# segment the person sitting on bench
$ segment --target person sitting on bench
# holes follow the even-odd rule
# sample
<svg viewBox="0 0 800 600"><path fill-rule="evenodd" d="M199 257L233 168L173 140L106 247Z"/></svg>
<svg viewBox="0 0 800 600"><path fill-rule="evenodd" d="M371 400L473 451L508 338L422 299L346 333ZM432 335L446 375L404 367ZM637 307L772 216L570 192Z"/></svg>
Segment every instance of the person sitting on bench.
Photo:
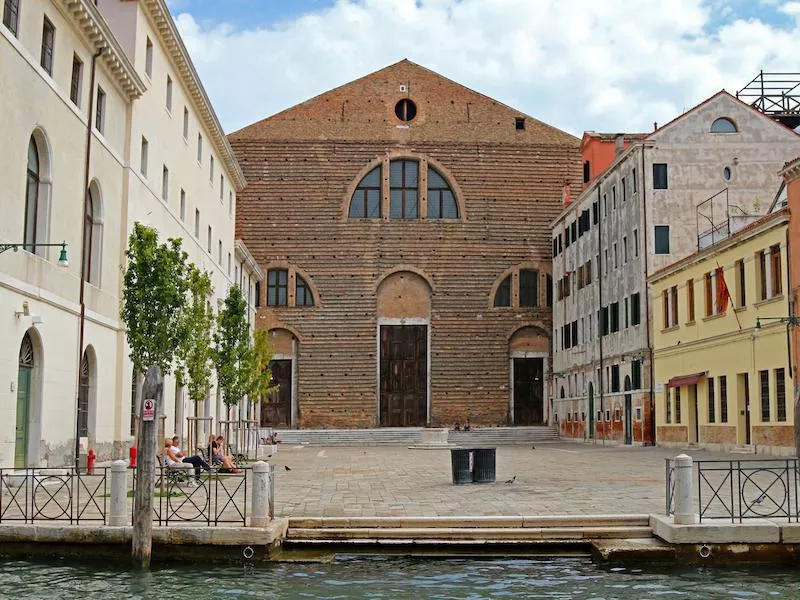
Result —
<svg viewBox="0 0 800 600"><path fill-rule="evenodd" d="M168 466L172 466L172 464L181 462L193 465L195 472L195 479L199 482L201 470L211 471L208 463L198 456L188 456L180 449L180 437L175 435L172 439L172 443L171 447L165 448L165 462Z"/></svg>
<svg viewBox="0 0 800 600"><path fill-rule="evenodd" d="M223 450L224 446L224 437L220 435L215 438L212 436L210 447L211 451L210 452L212 464L217 465L221 465L221 471L235 473L241 473L241 470L237 468L233 461L232 456L225 454Z"/></svg>

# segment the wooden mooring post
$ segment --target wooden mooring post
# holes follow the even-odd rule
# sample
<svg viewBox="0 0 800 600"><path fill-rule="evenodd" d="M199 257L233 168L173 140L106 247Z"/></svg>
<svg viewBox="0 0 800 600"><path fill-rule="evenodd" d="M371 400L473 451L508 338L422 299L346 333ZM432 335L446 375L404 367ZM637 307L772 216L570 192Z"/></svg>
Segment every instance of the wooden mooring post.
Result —
<svg viewBox="0 0 800 600"><path fill-rule="evenodd" d="M151 559L152 541L153 499L156 465L157 442L156 438L157 430L156 416L162 401L163 387L163 378L160 368L156 366L150 366L147 371L142 392L142 403L140 408L138 461L137 462L134 519L132 545L132 555L134 567L141 569L149 568Z"/></svg>

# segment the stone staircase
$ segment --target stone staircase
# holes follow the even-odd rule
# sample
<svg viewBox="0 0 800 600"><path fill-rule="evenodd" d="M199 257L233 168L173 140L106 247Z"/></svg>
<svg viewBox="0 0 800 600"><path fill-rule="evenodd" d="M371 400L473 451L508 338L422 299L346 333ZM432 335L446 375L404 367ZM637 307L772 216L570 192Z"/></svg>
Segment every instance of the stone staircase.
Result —
<svg viewBox="0 0 800 600"><path fill-rule="evenodd" d="M274 430L282 444L292 445L304 444L318 446L402 445L419 445L421 441L422 428L390 428L359 429L285 429ZM482 428L467 432L448 431L448 443L460 446L492 446L533 443L558 440L557 430L548 426L534 426L532 427L500 427Z"/></svg>
<svg viewBox="0 0 800 600"><path fill-rule="evenodd" d="M433 545L522 544L587 545L597 540L645 539L653 537L648 515L600 515L591 516L425 517L379 517L339 518L329 517L307 518L290 518L285 546L321 545Z"/></svg>

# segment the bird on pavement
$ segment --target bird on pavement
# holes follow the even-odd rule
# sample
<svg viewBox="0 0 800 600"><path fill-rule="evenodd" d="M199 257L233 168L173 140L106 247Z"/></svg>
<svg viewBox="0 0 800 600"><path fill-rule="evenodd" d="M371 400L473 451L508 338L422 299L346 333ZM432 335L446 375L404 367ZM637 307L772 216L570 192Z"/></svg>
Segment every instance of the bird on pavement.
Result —
<svg viewBox="0 0 800 600"><path fill-rule="evenodd" d="M532 450L535 450L535 445L532 445Z"/></svg>
<svg viewBox="0 0 800 600"><path fill-rule="evenodd" d="M516 475L515 475L509 480L507 480L504 482L506 485L510 485L514 483L516 479Z"/></svg>
<svg viewBox="0 0 800 600"><path fill-rule="evenodd" d="M289 466L285 465L284 466L285 470L287 471L291 471L291 468Z"/></svg>

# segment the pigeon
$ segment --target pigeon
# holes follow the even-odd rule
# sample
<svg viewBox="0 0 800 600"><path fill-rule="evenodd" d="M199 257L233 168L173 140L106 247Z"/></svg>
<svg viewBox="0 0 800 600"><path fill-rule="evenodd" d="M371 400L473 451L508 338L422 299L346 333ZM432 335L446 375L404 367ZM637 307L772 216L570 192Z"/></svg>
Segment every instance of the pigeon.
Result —
<svg viewBox="0 0 800 600"><path fill-rule="evenodd" d="M532 445L532 450L535 450L535 445Z"/></svg>
<svg viewBox="0 0 800 600"><path fill-rule="evenodd" d="M511 480L507 480L504 482L506 485L510 485L514 483L516 479L516 475L514 475Z"/></svg>
<svg viewBox="0 0 800 600"><path fill-rule="evenodd" d="M289 466L285 465L284 466L285 470L287 471L291 471L291 468Z"/></svg>

